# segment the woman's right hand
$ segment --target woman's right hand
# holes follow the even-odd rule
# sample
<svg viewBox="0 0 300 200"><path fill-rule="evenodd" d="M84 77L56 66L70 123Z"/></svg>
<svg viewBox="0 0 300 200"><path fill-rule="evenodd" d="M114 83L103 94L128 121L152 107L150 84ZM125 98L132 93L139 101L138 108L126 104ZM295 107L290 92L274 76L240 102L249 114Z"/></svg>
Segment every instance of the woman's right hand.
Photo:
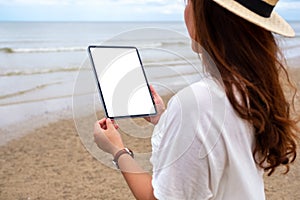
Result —
<svg viewBox="0 0 300 200"><path fill-rule="evenodd" d="M152 94L154 101L156 107L157 113L155 116L147 117L143 118L146 120L151 123L155 125L157 124L160 118L160 117L164 111L165 109L165 105L162 99L158 93L157 93L152 85L150 85L150 90Z"/></svg>

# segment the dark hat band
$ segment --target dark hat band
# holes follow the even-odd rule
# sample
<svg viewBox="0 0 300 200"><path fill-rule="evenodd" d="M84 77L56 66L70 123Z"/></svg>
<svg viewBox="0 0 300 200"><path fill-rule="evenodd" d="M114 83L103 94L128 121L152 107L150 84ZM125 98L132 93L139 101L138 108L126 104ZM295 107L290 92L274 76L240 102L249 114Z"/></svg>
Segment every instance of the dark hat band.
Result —
<svg viewBox="0 0 300 200"><path fill-rule="evenodd" d="M270 17L273 10L275 6L269 4L261 0L234 0L237 2L253 12L263 17L268 18Z"/></svg>

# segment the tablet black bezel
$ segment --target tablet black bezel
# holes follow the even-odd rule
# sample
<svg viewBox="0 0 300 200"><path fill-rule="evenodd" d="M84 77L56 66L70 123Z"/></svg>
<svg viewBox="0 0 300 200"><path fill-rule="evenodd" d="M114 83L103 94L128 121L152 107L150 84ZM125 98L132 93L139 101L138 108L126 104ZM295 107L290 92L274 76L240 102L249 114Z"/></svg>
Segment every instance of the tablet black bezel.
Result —
<svg viewBox="0 0 300 200"><path fill-rule="evenodd" d="M95 45L92 45L88 46L88 52L92 66L95 78L99 93L100 99L104 108L105 113L106 117L112 119L124 118L128 118L147 117L154 116L157 114L157 110L152 93L151 92L149 85L141 58L139 52L137 48L133 46L111 46ZM142 70L145 81L147 85L147 87L151 97L155 112L154 113L142 114L134 115L114 116L109 116L108 113L104 99L101 88L99 79L97 73L95 65L93 59L91 49L93 49L94 48L117 48L134 49L136 50Z"/></svg>

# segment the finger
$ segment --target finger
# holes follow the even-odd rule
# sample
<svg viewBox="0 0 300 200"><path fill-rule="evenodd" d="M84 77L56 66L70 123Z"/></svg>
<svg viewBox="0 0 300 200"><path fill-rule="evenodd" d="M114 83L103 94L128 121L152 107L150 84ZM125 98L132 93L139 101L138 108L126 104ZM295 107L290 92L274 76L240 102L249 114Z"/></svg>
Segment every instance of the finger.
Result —
<svg viewBox="0 0 300 200"><path fill-rule="evenodd" d="M113 119L111 120L115 128L118 129L119 127L115 120Z"/></svg>
<svg viewBox="0 0 300 200"><path fill-rule="evenodd" d="M153 96L158 96L158 94L152 85L150 85L150 90Z"/></svg>
<svg viewBox="0 0 300 200"><path fill-rule="evenodd" d="M102 122L101 120L97 121L96 122L94 128L95 131L100 132L107 129L107 127L106 122Z"/></svg>
<svg viewBox="0 0 300 200"><path fill-rule="evenodd" d="M106 122L107 129L114 129L115 128L113 123L112 122L110 118L108 118L107 117Z"/></svg>
<svg viewBox="0 0 300 200"><path fill-rule="evenodd" d="M155 98L154 100L155 104L159 107L161 103L161 100L159 98ZM157 96L156 95L156 97L157 97Z"/></svg>
<svg viewBox="0 0 300 200"><path fill-rule="evenodd" d="M99 120L100 123L104 123L106 120L106 118L101 118L103 119Z"/></svg>
<svg viewBox="0 0 300 200"><path fill-rule="evenodd" d="M101 118L103 119L99 120L99 123L102 128L103 128L104 125L105 127L106 119L107 118Z"/></svg>

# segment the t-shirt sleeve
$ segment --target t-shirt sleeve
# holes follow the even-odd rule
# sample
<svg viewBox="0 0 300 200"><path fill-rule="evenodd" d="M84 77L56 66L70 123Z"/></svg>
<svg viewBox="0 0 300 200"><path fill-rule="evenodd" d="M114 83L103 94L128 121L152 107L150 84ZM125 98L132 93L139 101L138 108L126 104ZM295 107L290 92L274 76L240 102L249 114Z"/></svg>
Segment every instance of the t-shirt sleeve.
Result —
<svg viewBox="0 0 300 200"><path fill-rule="evenodd" d="M205 132L207 127L202 126L207 119L206 115L203 111L203 108L207 107L206 111L211 105L209 93L204 87L202 90L196 92L191 88L183 90L172 98L168 105L167 111L161 117L159 123L155 128L152 140L153 150L151 160L153 167L153 178L152 182L155 197L159 199L199 199L204 200L212 197L209 178L210 174L209 165L209 160L201 156L203 149L202 141L198 133Z"/></svg>

